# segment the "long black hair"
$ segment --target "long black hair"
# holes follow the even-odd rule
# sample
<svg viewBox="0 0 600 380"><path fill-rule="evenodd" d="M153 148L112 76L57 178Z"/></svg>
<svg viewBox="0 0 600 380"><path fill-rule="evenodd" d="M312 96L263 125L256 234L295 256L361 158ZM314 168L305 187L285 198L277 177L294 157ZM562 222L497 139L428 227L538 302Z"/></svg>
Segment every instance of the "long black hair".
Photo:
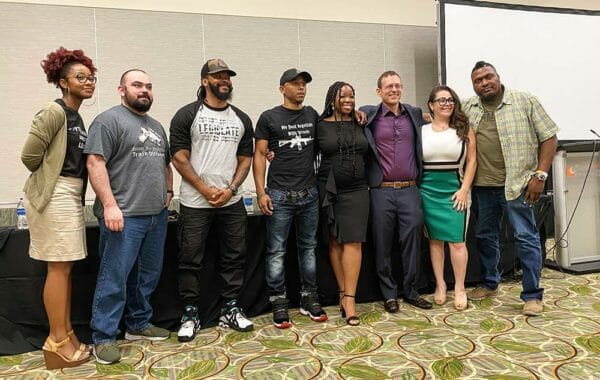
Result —
<svg viewBox="0 0 600 380"><path fill-rule="evenodd" d="M348 86L352 91L353 95L355 95L355 91L352 85L346 82L340 81L335 81L329 88L327 92L325 100L324 109L322 113L319 117L319 121L324 119L335 115L334 108L335 110L335 101L341 92L341 90L344 86ZM354 109L351 116L354 123L356 120L356 113Z"/></svg>
<svg viewBox="0 0 600 380"><path fill-rule="evenodd" d="M319 117L319 121L333 116L336 130L338 149L340 164L343 162L343 155L346 154L347 159L353 163L354 175L356 176L357 172L356 153L356 130L355 126L357 125L356 112L354 108L351 113L351 120L352 142L350 144L347 138L342 139L342 130L344 127L342 120L338 120L335 111L335 101L340 98L342 88L347 85L352 91L352 95L355 96L355 91L352 85L346 82L340 81L335 81L329 88L327 92L323 111Z"/></svg>

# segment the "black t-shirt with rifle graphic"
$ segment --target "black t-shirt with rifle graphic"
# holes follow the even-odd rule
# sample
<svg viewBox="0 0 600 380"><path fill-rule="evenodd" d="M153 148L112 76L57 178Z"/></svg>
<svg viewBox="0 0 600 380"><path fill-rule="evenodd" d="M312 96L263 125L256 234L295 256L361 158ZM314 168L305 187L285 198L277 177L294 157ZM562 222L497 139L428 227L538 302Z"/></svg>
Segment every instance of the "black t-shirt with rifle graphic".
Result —
<svg viewBox="0 0 600 380"><path fill-rule="evenodd" d="M267 187L280 190L301 190L315 185L316 181L314 165L315 153L314 137L315 133L315 126L319 115L311 106L306 106L299 110L290 110L280 105L262 113L256 125L255 138L269 141L269 149L275 153L275 158L270 164L267 180Z"/></svg>

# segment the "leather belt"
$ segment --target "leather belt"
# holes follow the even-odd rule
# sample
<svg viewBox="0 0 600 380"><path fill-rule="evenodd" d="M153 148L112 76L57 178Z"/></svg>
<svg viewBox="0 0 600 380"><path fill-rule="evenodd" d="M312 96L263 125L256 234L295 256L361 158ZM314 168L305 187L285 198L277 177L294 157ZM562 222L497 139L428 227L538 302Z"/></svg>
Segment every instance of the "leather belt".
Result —
<svg viewBox="0 0 600 380"><path fill-rule="evenodd" d="M294 197L303 198L309 195L309 189L307 188L305 189L304 189L296 191L287 191L287 192L286 196L290 197Z"/></svg>
<svg viewBox="0 0 600 380"><path fill-rule="evenodd" d="M400 189L413 186L416 186L416 181L394 181L392 182L382 182L380 185L381 188L389 188Z"/></svg>

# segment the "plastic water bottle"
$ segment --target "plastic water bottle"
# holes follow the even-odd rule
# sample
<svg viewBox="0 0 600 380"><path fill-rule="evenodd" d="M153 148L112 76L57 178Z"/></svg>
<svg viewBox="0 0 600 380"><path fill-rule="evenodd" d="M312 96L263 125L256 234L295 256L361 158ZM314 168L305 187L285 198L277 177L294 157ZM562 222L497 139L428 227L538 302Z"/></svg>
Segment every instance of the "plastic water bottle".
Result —
<svg viewBox="0 0 600 380"><path fill-rule="evenodd" d="M248 214L252 214L254 211L253 201L252 198L252 194L249 190L245 190L243 193L243 202L246 210Z"/></svg>
<svg viewBox="0 0 600 380"><path fill-rule="evenodd" d="M256 191L252 191L251 197L252 195L253 212L258 213L260 213L260 209L258 204L258 200Z"/></svg>
<svg viewBox="0 0 600 380"><path fill-rule="evenodd" d="M21 196L18 203L16 208L17 220L17 229L26 229L28 228L28 224L26 215L26 211L25 211L23 198Z"/></svg>

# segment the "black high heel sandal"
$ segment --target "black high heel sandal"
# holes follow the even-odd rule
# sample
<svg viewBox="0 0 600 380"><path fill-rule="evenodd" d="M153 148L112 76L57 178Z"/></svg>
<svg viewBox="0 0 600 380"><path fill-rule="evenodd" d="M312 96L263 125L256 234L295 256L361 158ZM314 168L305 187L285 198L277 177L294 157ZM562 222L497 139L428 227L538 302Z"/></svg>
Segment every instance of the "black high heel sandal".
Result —
<svg viewBox="0 0 600 380"><path fill-rule="evenodd" d="M346 314L344 309L342 305L342 317L346 319L346 323L350 326L356 326L360 325L360 318L356 315L350 316L346 318ZM345 294L342 298L346 297L355 298L355 296L353 295L349 295Z"/></svg>
<svg viewBox="0 0 600 380"><path fill-rule="evenodd" d="M345 290L338 290L339 296L339 310L342 318L346 318L345 310L344 309L342 305L342 300L344 296Z"/></svg>

